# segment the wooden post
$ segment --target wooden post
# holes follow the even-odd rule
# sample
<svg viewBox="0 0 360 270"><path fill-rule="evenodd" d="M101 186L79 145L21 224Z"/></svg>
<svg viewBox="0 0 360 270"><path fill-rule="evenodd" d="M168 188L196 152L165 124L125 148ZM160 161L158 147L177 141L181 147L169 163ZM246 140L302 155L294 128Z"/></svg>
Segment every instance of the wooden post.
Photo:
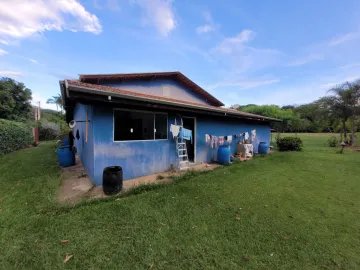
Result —
<svg viewBox="0 0 360 270"><path fill-rule="evenodd" d="M85 135L86 133L85 138L85 142L89 141L88 140L88 105L86 105L86 128Z"/></svg>

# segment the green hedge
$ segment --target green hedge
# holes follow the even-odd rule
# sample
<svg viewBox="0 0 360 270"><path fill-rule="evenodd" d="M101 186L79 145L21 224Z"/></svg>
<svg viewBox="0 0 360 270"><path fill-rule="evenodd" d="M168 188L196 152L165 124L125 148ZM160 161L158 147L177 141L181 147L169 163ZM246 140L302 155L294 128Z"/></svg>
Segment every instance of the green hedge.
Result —
<svg viewBox="0 0 360 270"><path fill-rule="evenodd" d="M32 144L33 142L32 128L28 125L23 123L0 119L0 155L1 155L17 150L21 149L27 146Z"/></svg>
<svg viewBox="0 0 360 270"><path fill-rule="evenodd" d="M303 143L301 139L299 137L295 137L287 136L289 137L279 138L277 140L277 144L279 151L301 151L303 147Z"/></svg>

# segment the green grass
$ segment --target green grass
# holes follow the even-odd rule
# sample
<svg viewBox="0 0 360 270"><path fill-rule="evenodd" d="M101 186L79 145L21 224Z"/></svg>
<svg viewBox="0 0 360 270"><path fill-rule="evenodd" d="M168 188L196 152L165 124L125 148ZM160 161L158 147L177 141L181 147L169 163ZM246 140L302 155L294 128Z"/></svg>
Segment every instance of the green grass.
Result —
<svg viewBox="0 0 360 270"><path fill-rule="evenodd" d="M13 153L0 158L0 209L0 265L1 269L60 269L64 268L93 269L254 269L360 269L360 169L359 162L360 152L347 152L343 155L335 153L337 149L325 147L328 136L300 135L304 140L305 148L303 152L276 153L202 174L197 174L178 179L172 184L148 191L145 187L141 193L119 199L115 198L80 205L72 208L58 206L53 200L60 180L60 176L52 143L43 144L39 147ZM68 253L74 257L64 266L63 260ZM68 243L59 243L63 239L68 239Z"/></svg>

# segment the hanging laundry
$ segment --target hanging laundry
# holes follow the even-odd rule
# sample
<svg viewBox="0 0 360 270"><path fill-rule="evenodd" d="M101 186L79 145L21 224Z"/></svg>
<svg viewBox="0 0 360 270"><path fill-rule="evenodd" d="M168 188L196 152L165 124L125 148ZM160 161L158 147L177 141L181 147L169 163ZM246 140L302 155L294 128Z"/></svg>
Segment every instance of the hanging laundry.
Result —
<svg viewBox="0 0 360 270"><path fill-rule="evenodd" d="M79 130L77 128L76 135L77 140L81 139L80 138Z"/></svg>
<svg viewBox="0 0 360 270"><path fill-rule="evenodd" d="M251 140L253 143L256 137L256 130L255 129L251 131Z"/></svg>
<svg viewBox="0 0 360 270"><path fill-rule="evenodd" d="M224 136L220 136L219 135L218 140L219 145L223 145L224 143Z"/></svg>
<svg viewBox="0 0 360 270"><path fill-rule="evenodd" d="M205 140L206 144L210 143L210 135L209 134L205 134Z"/></svg>
<svg viewBox="0 0 360 270"><path fill-rule="evenodd" d="M190 140L192 144L192 130L186 129L182 127L181 126L180 132L180 136L181 138L186 140Z"/></svg>
<svg viewBox="0 0 360 270"><path fill-rule="evenodd" d="M237 133L236 135L235 133L233 136L233 139L237 139L238 137Z"/></svg>
<svg viewBox="0 0 360 270"><path fill-rule="evenodd" d="M245 135L245 140L248 140L249 138L249 133L247 132L245 132L245 133L244 137Z"/></svg>
<svg viewBox="0 0 360 270"><path fill-rule="evenodd" d="M230 143L232 142L232 135L225 136L227 137L227 142Z"/></svg>
<svg viewBox="0 0 360 270"><path fill-rule="evenodd" d="M170 127L170 131L173 135L173 138L177 137L179 135L180 127L182 126L176 125L171 124Z"/></svg>

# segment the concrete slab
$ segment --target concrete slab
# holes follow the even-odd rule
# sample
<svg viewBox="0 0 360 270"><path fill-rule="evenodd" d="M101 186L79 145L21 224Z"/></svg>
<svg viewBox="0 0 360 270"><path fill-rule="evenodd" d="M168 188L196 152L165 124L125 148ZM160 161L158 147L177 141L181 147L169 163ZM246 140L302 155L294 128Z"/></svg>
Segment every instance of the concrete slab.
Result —
<svg viewBox="0 0 360 270"><path fill-rule="evenodd" d="M88 200L107 197L103 192L102 186L98 186L94 187L91 181L87 176L83 167L77 158L77 165L62 169L62 179L57 199L61 203L69 203L74 204L82 200ZM170 171L164 172L123 181L123 188L121 192L125 192L138 186L143 185L161 183L170 183L173 177L182 175L186 172ZM192 164L190 168L191 170L200 171L205 171L212 170L220 166L219 164L211 164L204 163L200 164Z"/></svg>

